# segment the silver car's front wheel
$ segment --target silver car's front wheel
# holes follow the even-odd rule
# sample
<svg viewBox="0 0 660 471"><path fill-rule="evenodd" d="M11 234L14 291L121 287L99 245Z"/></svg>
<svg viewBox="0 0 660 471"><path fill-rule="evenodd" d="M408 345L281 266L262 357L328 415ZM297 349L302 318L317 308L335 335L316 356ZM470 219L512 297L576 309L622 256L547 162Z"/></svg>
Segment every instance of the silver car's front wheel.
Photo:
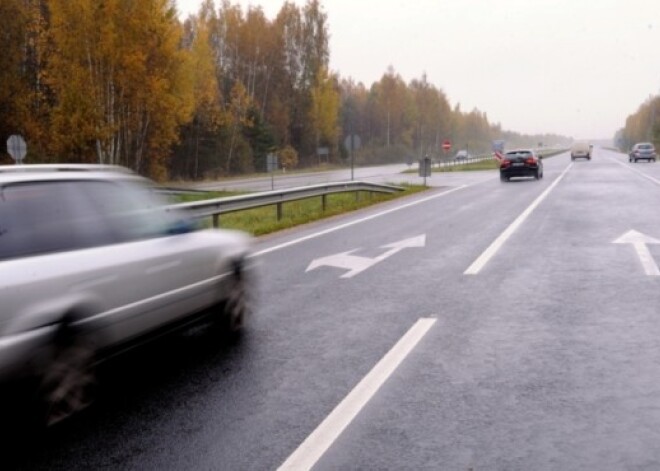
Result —
<svg viewBox="0 0 660 471"><path fill-rule="evenodd" d="M218 307L217 320L218 325L224 333L231 337L237 336L244 328L251 312L251 298L248 281L244 272L237 271L232 277L228 291L224 300Z"/></svg>

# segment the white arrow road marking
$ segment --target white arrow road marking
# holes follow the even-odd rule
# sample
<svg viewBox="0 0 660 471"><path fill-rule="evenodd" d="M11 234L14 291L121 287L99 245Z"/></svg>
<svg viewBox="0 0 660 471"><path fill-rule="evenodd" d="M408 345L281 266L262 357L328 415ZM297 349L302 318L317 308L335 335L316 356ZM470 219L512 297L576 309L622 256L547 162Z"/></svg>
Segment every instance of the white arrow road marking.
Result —
<svg viewBox="0 0 660 471"><path fill-rule="evenodd" d="M616 244L631 244L635 250L645 271L646 275L651 276L660 276L660 271L647 246L649 244L660 244L660 240L651 237L634 230L631 230L612 242Z"/></svg>
<svg viewBox="0 0 660 471"><path fill-rule="evenodd" d="M341 278L350 278L382 261L407 248L416 248L425 246L425 234L393 243L380 247L388 250L382 254L374 258L365 257L351 254L360 249L355 249L350 251L315 259L310 263L306 270L308 272L322 266L330 266L350 270L341 276Z"/></svg>
<svg viewBox="0 0 660 471"><path fill-rule="evenodd" d="M311 469L363 408L427 333L437 320L433 318L420 318L410 329L337 406L288 458L278 469L278 471L293 470L298 471Z"/></svg>
<svg viewBox="0 0 660 471"><path fill-rule="evenodd" d="M422 198L376 213L332 227L277 245L252 253L249 258L257 257L319 237L337 231L383 216L420 204L428 202L477 185L490 181L490 179L481 182L458 186L449 190L426 197Z"/></svg>

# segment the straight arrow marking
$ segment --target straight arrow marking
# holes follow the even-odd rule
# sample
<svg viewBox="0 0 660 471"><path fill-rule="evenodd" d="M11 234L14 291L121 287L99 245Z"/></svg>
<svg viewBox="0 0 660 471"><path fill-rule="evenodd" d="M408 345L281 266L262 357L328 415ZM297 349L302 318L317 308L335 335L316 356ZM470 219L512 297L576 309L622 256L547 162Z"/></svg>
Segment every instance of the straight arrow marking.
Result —
<svg viewBox="0 0 660 471"><path fill-rule="evenodd" d="M633 245L637 253L644 268L645 272L648 276L660 276L660 271L655 261L651 255L649 250L646 244L637 243Z"/></svg>
<svg viewBox="0 0 660 471"><path fill-rule="evenodd" d="M614 241L615 244L629 244L633 246L637 254L644 269L646 275L651 276L660 276L660 270L657 265L648 248L648 244L660 244L660 240L654 238L646 235L634 230L631 230L626 233Z"/></svg>

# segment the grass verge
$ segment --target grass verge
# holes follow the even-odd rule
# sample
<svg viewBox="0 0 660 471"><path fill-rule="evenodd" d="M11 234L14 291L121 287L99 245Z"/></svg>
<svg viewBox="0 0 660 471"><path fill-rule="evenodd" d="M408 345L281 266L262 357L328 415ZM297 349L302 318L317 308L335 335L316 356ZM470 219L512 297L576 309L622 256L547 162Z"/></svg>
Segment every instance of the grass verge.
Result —
<svg viewBox="0 0 660 471"><path fill-rule="evenodd" d="M263 235L304 224L332 216L352 211L383 202L411 195L429 189L420 185L399 185L405 190L393 194L360 192L333 194L327 196L325 212L322 207L322 201L320 197L310 198L298 201L283 203L282 218L278 221L276 205L268 206L220 215L220 228L236 229L248 232L256 236ZM177 199L181 202L238 195L236 193L215 192L208 194L180 195ZM204 227L211 227L211 221L204 221Z"/></svg>

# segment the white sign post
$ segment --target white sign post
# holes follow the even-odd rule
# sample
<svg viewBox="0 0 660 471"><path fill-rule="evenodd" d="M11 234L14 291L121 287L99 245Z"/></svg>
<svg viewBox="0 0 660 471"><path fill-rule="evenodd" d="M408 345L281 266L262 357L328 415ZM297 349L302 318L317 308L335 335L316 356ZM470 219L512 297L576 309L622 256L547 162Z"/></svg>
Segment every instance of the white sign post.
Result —
<svg viewBox="0 0 660 471"><path fill-rule="evenodd" d="M27 146L25 141L22 136L18 135L13 135L8 138L7 143L7 151L10 155L16 162L16 164L21 164L27 152Z"/></svg>

